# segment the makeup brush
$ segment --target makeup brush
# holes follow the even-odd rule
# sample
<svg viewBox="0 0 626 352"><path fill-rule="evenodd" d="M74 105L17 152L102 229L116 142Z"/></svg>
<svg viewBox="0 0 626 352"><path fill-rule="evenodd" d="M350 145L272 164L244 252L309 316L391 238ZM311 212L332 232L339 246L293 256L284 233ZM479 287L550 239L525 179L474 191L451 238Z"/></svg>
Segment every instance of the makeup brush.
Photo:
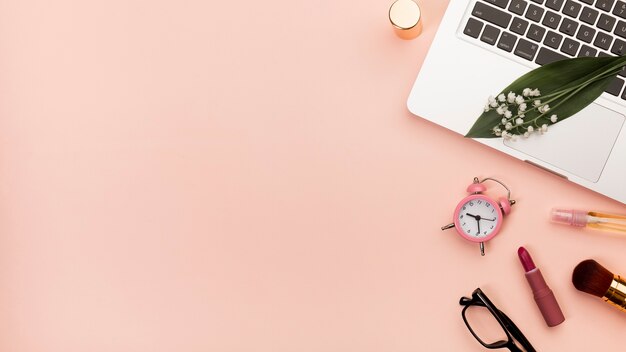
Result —
<svg viewBox="0 0 626 352"><path fill-rule="evenodd" d="M601 298L605 301L616 306L622 310L626 309L626 281L618 275L615 275L594 260L589 259L579 263L573 271L572 280L575 287L579 290Z"/></svg>

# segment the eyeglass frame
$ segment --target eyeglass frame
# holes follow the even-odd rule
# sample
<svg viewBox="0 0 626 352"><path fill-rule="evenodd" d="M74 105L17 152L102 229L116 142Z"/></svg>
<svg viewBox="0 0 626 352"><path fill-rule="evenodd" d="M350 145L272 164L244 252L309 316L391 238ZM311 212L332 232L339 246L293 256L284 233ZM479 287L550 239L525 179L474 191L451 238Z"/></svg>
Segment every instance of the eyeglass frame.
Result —
<svg viewBox="0 0 626 352"><path fill-rule="evenodd" d="M520 330L509 317L495 306L481 289L477 287L472 294L472 298L462 297L458 303L464 307L461 313L465 324L473 336L486 348L491 349L507 348L513 352L523 352L515 343L517 340L527 352L537 352ZM491 343L485 343L474 331L467 320L465 312L470 306L481 306L487 308L498 322L506 334L508 339L507 341L501 340Z"/></svg>

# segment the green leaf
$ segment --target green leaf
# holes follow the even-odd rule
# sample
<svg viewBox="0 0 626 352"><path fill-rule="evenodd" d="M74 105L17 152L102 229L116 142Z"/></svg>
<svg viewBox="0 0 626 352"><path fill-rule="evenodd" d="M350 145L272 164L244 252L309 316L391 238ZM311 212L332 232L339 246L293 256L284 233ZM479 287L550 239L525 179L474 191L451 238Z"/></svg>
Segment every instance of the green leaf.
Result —
<svg viewBox="0 0 626 352"><path fill-rule="evenodd" d="M620 57L576 58L557 61L535 69L522 76L505 88L499 94L506 94L511 91L519 95L524 88L538 88L541 92L539 99L554 93L570 88L587 86L571 96L565 96L550 103L550 114L556 114L560 122L575 114L587 106L603 93L614 78L621 67L626 65L626 56ZM482 113L465 137L478 138L498 138L492 131L493 127L498 125L502 117L494 110ZM615 72L602 79L598 77Z"/></svg>

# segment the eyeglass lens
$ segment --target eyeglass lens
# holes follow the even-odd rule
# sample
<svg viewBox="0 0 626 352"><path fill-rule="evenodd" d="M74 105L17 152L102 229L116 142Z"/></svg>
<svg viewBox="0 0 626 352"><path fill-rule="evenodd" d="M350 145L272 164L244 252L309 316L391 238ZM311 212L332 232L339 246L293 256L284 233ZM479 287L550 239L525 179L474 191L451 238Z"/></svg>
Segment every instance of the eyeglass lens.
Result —
<svg viewBox="0 0 626 352"><path fill-rule="evenodd" d="M508 341L509 338L505 330L488 308L477 305L472 305L464 308L464 318L469 328L473 331L475 336L484 344L491 345L501 341Z"/></svg>

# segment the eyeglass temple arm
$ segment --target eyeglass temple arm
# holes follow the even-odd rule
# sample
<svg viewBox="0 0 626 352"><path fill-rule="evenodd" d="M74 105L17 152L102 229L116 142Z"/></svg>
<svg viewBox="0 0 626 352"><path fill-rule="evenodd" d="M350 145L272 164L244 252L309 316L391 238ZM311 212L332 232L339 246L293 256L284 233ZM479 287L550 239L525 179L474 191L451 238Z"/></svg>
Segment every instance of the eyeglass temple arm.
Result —
<svg viewBox="0 0 626 352"><path fill-rule="evenodd" d="M524 348L526 352L536 352L534 348L531 344L526 338L521 331L505 313L499 310L499 312L502 316L506 329L510 331L513 336ZM524 352L518 348L516 345L512 345L511 351L516 352Z"/></svg>
<svg viewBox="0 0 626 352"><path fill-rule="evenodd" d="M510 351L513 352L525 352L519 348L515 343L511 343L511 344L507 346Z"/></svg>

